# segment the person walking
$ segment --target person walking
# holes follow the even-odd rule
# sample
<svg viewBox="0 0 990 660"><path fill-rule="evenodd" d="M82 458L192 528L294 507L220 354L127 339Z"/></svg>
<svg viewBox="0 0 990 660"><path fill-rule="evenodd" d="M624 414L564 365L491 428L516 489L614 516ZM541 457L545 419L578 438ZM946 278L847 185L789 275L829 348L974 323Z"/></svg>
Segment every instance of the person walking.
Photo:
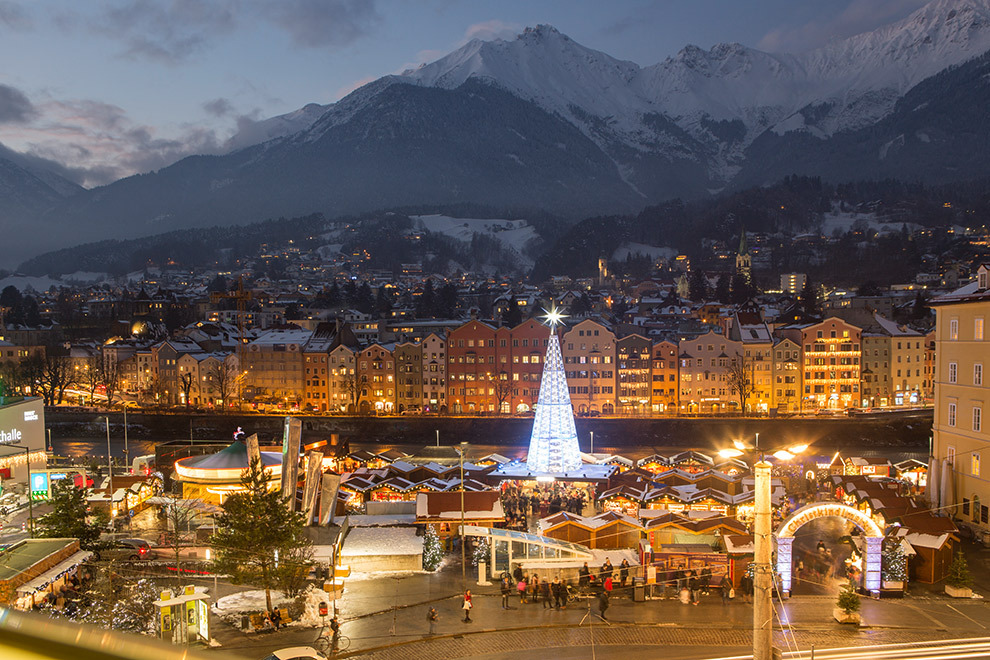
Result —
<svg viewBox="0 0 990 660"><path fill-rule="evenodd" d="M691 601L693 605L698 605L700 600L701 586L701 578L693 571L689 579L689 586L691 594Z"/></svg>
<svg viewBox="0 0 990 660"><path fill-rule="evenodd" d="M608 557L605 562L602 566L600 572L600 579L603 581L608 578L612 577L613 573L613 565Z"/></svg>
<svg viewBox="0 0 990 660"><path fill-rule="evenodd" d="M527 576L523 575L517 584L517 587L520 598L520 604L527 604L526 594L527 584Z"/></svg>
<svg viewBox="0 0 990 660"><path fill-rule="evenodd" d="M438 620L438 612L435 607L430 607L428 613L427 618L429 625L429 635L436 635L436 628Z"/></svg>
<svg viewBox="0 0 990 660"><path fill-rule="evenodd" d="M583 591L587 590L589 584L590 578L590 569L587 562L584 562L584 564L579 570L579 588Z"/></svg>
<svg viewBox="0 0 990 660"><path fill-rule="evenodd" d="M466 590L463 599L463 603L462 608L464 611L464 623L469 623L473 621L470 617L470 612L473 606L471 596L470 590Z"/></svg>
<svg viewBox="0 0 990 660"><path fill-rule="evenodd" d="M610 575L604 579L603 585L604 591L611 595L613 588L613 581Z"/></svg>
<svg viewBox="0 0 990 660"><path fill-rule="evenodd" d="M554 608L559 611L561 607L563 597L563 593L565 593L565 588L561 581L559 575L554 578L554 579L551 585L551 589L554 600Z"/></svg>
<svg viewBox="0 0 990 660"><path fill-rule="evenodd" d="M729 604L733 589L731 581L727 574L722 576L722 578L719 584L723 604L725 605Z"/></svg>
<svg viewBox="0 0 990 660"><path fill-rule="evenodd" d="M509 610L509 597L511 593L511 583L508 576L503 576L500 587L502 599L502 609Z"/></svg>
<svg viewBox="0 0 990 660"><path fill-rule="evenodd" d="M599 602L600 615L603 620L607 621L606 612L609 606L609 592L604 590L600 592L598 600Z"/></svg>
<svg viewBox="0 0 990 660"><path fill-rule="evenodd" d="M625 589L627 578L628 580L630 564L627 559L624 558L620 565L619 571L620 587Z"/></svg>
<svg viewBox="0 0 990 660"><path fill-rule="evenodd" d="M742 577L740 582L744 603L753 603L754 583L753 577L747 573Z"/></svg>
<svg viewBox="0 0 990 660"><path fill-rule="evenodd" d="M553 608L553 605L551 601L551 584L549 579L545 579L540 582L540 594L543 604L544 609Z"/></svg>
<svg viewBox="0 0 990 660"><path fill-rule="evenodd" d="M537 574L532 574L528 589L531 601L535 604L539 604L540 594L540 581Z"/></svg>

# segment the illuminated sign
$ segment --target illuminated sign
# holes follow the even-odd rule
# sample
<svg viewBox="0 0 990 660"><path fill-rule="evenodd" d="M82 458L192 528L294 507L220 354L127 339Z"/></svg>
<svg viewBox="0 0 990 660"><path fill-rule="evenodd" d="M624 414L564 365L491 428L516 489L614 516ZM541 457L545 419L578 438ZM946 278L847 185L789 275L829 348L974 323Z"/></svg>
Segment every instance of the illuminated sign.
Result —
<svg viewBox="0 0 990 660"><path fill-rule="evenodd" d="M24 421L38 421L39 417L37 412L33 410L24 411Z"/></svg>
<svg viewBox="0 0 990 660"><path fill-rule="evenodd" d="M49 490L49 477L48 473L31 473L31 488L32 492L43 492L47 494Z"/></svg>
<svg viewBox="0 0 990 660"><path fill-rule="evenodd" d="M20 430L16 428L13 428L8 431L0 429L0 444L7 444L20 442L22 438L22 434Z"/></svg>

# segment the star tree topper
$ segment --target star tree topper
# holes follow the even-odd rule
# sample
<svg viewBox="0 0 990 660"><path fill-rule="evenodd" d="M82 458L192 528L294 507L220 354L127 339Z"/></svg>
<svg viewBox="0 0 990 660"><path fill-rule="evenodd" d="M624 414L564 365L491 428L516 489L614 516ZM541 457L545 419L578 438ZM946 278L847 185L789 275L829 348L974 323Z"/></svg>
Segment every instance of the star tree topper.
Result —
<svg viewBox="0 0 990 660"><path fill-rule="evenodd" d="M544 318L547 325L552 329L554 329L558 325L562 324L564 318L568 317L557 309L556 306L552 306L550 310L543 309L545 313Z"/></svg>

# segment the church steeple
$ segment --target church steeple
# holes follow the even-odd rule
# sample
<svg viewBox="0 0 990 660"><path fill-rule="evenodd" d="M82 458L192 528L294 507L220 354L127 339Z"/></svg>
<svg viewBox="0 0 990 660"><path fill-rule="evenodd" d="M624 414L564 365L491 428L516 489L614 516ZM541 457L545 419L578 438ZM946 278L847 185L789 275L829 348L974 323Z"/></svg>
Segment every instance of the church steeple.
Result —
<svg viewBox="0 0 990 660"><path fill-rule="evenodd" d="M751 281L751 256L749 253L746 237L746 232L744 227L741 229L739 246L736 258L736 273L744 277L748 283Z"/></svg>

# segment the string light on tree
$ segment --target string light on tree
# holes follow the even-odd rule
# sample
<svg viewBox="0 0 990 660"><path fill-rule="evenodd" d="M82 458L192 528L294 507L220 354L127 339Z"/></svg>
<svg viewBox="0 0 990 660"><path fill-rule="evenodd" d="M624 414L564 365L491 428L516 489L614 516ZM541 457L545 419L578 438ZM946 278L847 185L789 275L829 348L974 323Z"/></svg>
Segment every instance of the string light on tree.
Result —
<svg viewBox="0 0 990 660"><path fill-rule="evenodd" d="M555 474L578 470L582 465L576 430L559 341L555 328L567 317L554 307L546 311L544 318L550 330L542 377L527 460L527 468L534 473Z"/></svg>

